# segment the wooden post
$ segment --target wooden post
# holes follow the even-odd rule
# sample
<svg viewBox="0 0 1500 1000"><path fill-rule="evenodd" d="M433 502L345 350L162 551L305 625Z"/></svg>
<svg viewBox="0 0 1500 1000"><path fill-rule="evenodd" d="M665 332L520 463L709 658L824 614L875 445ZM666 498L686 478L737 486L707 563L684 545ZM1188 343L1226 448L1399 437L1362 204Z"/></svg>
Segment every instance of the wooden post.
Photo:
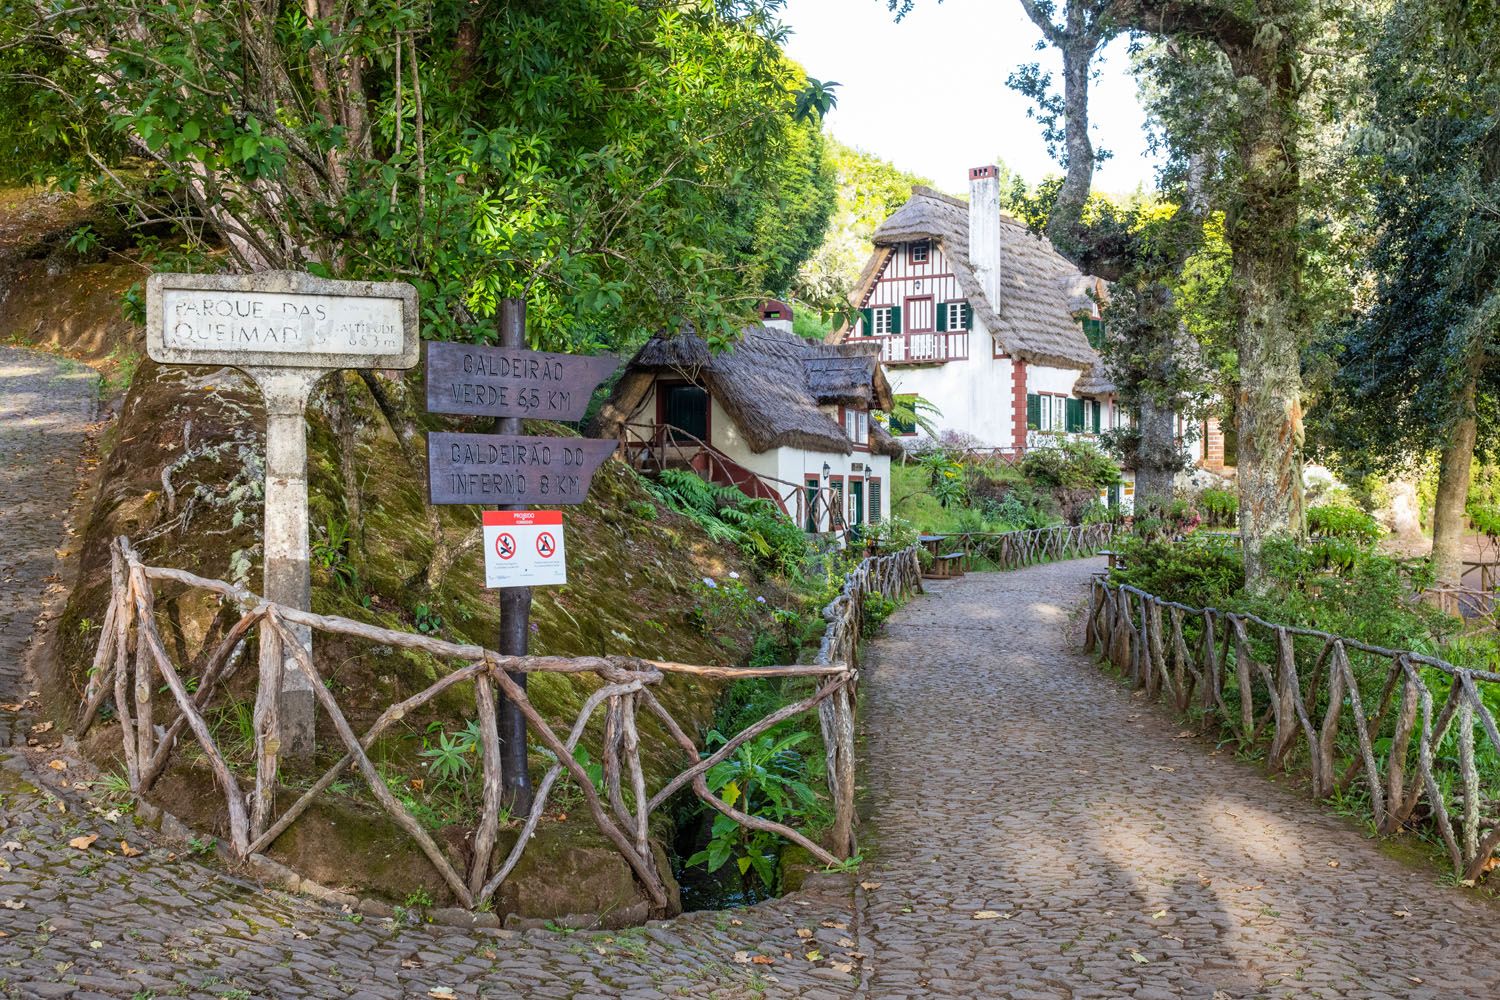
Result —
<svg viewBox="0 0 1500 1000"><path fill-rule="evenodd" d="M530 811L534 795L527 765L526 720L520 709L502 690L497 691L502 787L502 803L514 815L527 815ZM506 655L527 656L529 645L529 615L532 599L531 588L527 587L500 588L500 619L499 652ZM524 298L506 298L501 302L500 323L500 347L526 349ZM522 420L517 417L500 417L495 420L495 434L522 434ZM528 679L523 671L508 675L523 692ZM525 510L524 505L501 507L505 510Z"/></svg>

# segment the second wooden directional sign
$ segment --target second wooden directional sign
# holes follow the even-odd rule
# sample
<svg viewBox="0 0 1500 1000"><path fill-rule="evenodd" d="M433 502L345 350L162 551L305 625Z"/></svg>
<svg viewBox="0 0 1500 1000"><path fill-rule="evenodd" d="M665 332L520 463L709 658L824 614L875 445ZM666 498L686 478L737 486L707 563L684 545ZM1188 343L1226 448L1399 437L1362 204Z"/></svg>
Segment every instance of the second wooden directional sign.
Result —
<svg viewBox="0 0 1500 1000"><path fill-rule="evenodd" d="M618 447L615 441L583 438L430 432L428 438L430 500L434 504L553 505L579 504L585 500L592 476L602 462Z"/></svg>
<svg viewBox="0 0 1500 1000"><path fill-rule="evenodd" d="M578 420L585 414L593 390L615 369L618 360L609 356L580 356L487 346L440 342L427 343L426 372L427 408L429 412L484 416L558 420Z"/></svg>

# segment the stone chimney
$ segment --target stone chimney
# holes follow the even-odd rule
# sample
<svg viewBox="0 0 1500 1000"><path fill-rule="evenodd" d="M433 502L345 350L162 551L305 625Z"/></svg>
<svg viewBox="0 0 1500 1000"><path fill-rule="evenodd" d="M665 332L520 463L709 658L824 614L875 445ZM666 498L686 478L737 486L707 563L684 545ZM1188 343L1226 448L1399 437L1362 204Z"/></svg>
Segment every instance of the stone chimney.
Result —
<svg viewBox="0 0 1500 1000"><path fill-rule="evenodd" d="M771 299L761 303L759 309L763 326L788 332L793 332L793 314L792 307L787 303L780 300Z"/></svg>
<svg viewBox="0 0 1500 1000"><path fill-rule="evenodd" d="M1001 239L998 168L993 164L969 169L969 262L992 308L999 310L1001 305Z"/></svg>

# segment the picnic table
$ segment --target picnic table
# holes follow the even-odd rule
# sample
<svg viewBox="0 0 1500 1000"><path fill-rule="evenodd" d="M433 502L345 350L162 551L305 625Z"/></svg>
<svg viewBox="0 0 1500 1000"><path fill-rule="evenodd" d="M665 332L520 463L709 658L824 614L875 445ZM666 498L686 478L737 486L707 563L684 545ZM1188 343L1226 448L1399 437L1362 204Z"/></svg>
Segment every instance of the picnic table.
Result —
<svg viewBox="0 0 1500 1000"><path fill-rule="evenodd" d="M944 579L962 577L965 568L966 552L961 548L944 552L945 547L951 549L950 545L944 544L953 536L946 534L921 534L918 540L932 556L931 563L923 575L926 579Z"/></svg>

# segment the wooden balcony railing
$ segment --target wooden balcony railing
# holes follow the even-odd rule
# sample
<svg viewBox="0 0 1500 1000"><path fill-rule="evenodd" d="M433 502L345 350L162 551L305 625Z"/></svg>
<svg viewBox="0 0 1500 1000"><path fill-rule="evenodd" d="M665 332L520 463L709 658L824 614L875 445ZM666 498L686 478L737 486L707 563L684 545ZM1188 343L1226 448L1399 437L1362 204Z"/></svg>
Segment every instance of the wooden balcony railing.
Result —
<svg viewBox="0 0 1500 1000"><path fill-rule="evenodd" d="M858 338L859 343L879 343L881 348L881 361L890 364L908 364L939 363L956 360L966 360L969 356L970 330L947 332L916 332Z"/></svg>

